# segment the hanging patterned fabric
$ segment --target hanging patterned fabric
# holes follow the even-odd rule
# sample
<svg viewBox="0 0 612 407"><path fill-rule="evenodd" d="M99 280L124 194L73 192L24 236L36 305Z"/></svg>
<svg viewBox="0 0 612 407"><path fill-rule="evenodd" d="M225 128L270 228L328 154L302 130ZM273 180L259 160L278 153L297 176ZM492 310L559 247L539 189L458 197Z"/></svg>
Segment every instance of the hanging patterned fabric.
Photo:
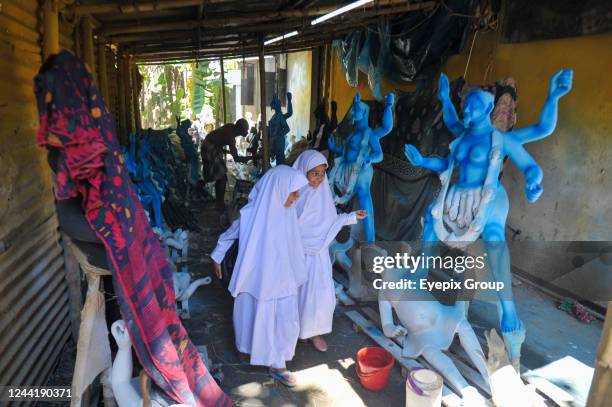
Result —
<svg viewBox="0 0 612 407"><path fill-rule="evenodd" d="M231 402L212 378L176 313L172 272L159 242L153 233L123 162L111 115L92 81L92 77L86 65L69 52L63 51L48 60L35 79L35 89L40 117L38 145L58 149L61 155L58 162L56 196L58 200L81 196L83 208L88 222L105 246L123 319L126 323L137 355L143 367L156 384L177 402L193 406L230 406Z"/></svg>

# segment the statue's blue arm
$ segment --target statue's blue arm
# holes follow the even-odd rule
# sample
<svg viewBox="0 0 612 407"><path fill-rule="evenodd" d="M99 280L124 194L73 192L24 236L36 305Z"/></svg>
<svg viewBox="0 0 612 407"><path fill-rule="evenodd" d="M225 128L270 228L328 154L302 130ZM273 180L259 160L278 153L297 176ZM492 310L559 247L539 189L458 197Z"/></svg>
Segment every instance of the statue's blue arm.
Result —
<svg viewBox="0 0 612 407"><path fill-rule="evenodd" d="M537 124L509 132L508 135L512 136L523 144L539 140L548 136L553 132L557 124L558 112L558 100L572 89L573 70L561 70L553 75L550 82L549 93L540 115L540 119Z"/></svg>
<svg viewBox="0 0 612 407"><path fill-rule="evenodd" d="M393 113L392 108L394 101L394 93L388 93L385 98L385 108L383 114L381 127L372 130L371 137L374 137L378 140L386 135L392 130L393 126ZM382 158L382 151L381 153L381 160ZM379 162L374 160L373 160L373 162Z"/></svg>
<svg viewBox="0 0 612 407"><path fill-rule="evenodd" d="M506 133L504 137L504 148L505 152L520 170L523 174L524 172L526 188L525 192L528 200L532 202L538 199L543 191L541 184L543 178L543 174L542 170L535 160L527 151L523 145L523 141L512 134Z"/></svg>
<svg viewBox="0 0 612 407"><path fill-rule="evenodd" d="M404 152L409 162L414 166L418 167L422 167L434 172L439 173L443 172L447 169L449 165L449 161L447 158L437 157L422 157L419 150L415 146L410 144L406 144Z"/></svg>
<svg viewBox="0 0 612 407"><path fill-rule="evenodd" d="M438 91L438 96L442 105L443 119L446 126L453 134L460 135L465 129L458 116L454 106L450 98L450 85L447 76L442 73L439 80Z"/></svg>

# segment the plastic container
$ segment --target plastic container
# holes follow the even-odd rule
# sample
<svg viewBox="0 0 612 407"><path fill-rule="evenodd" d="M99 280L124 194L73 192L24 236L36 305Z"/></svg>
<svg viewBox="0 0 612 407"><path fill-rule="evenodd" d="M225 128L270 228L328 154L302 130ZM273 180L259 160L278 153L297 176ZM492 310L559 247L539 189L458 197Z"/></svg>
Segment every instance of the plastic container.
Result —
<svg viewBox="0 0 612 407"><path fill-rule="evenodd" d="M366 389L374 391L381 391L387 384L390 372L394 364L394 358L389 352L382 348L378 347L365 347L358 351L357 356L356 371L361 383Z"/></svg>
<svg viewBox="0 0 612 407"><path fill-rule="evenodd" d="M431 370L423 368L410 369L406 384L406 407L441 407L443 379L438 374Z"/></svg>

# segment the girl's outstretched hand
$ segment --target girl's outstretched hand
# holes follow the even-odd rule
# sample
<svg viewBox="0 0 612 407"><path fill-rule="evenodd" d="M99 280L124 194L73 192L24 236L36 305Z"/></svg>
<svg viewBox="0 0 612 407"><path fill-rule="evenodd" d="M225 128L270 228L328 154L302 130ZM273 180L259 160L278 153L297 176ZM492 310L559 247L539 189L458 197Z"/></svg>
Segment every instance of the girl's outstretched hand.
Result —
<svg viewBox="0 0 612 407"><path fill-rule="evenodd" d="M356 212L355 210L357 220L361 220L365 219L368 215L367 211L363 210L357 210Z"/></svg>

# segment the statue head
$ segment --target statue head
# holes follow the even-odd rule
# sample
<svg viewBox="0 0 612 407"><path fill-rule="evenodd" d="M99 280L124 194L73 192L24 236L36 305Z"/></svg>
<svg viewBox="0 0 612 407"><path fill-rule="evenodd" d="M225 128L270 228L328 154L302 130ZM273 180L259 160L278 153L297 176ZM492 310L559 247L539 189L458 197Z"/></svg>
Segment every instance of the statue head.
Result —
<svg viewBox="0 0 612 407"><path fill-rule="evenodd" d="M477 89L470 92L465 99L463 109L463 119L465 127L476 127L484 121L490 120L490 115L494 107L494 96L492 93Z"/></svg>
<svg viewBox="0 0 612 407"><path fill-rule="evenodd" d="M235 136L241 136L245 137L248 133L249 127L248 121L243 118L239 119L235 122L235 128L236 132Z"/></svg>
<svg viewBox="0 0 612 407"><path fill-rule="evenodd" d="M369 114L369 106L365 103L361 101L360 94L361 93L357 92L354 98L352 109L352 120L354 125L360 122L365 118L366 122L367 122Z"/></svg>
<svg viewBox="0 0 612 407"><path fill-rule="evenodd" d="M276 112L280 112L281 108L281 101L276 94L273 97L270 105L272 109Z"/></svg>

